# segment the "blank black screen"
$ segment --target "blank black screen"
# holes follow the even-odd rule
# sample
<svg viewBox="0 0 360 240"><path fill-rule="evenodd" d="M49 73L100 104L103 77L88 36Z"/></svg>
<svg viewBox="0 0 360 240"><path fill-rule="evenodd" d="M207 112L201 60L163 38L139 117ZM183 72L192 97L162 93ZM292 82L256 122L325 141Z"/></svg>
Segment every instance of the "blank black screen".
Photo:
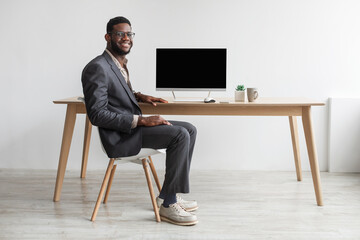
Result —
<svg viewBox="0 0 360 240"><path fill-rule="evenodd" d="M156 56L156 88L159 90L163 89L170 90L182 89L185 90L189 89L190 90L204 89L209 90L213 89L224 90L226 89L226 49L168 49L163 48L157 49Z"/></svg>

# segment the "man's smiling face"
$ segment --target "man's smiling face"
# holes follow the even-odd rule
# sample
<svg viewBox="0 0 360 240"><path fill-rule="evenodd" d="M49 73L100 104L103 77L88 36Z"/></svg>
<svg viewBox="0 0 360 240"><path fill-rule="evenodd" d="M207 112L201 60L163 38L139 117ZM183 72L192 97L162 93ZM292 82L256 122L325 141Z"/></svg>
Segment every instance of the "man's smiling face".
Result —
<svg viewBox="0 0 360 240"><path fill-rule="evenodd" d="M130 33L131 31L131 27L129 24L125 23L119 23L121 24L114 25L113 28L112 32L107 34L111 37L107 39L108 43L108 47L115 53L119 55L125 55L129 53L133 45L133 39L126 34L125 35L121 37L121 32L126 33Z"/></svg>

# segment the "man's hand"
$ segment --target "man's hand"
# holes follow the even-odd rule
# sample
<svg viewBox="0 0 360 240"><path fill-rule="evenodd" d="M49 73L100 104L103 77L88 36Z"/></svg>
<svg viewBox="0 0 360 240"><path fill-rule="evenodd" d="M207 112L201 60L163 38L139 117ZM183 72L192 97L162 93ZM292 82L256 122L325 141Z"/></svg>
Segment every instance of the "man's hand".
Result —
<svg viewBox="0 0 360 240"><path fill-rule="evenodd" d="M156 106L156 102L167 103L169 102L161 98L157 98L152 96L145 95L140 93L136 93L138 94L136 95L138 99L142 102L149 103L153 105L154 106Z"/></svg>
<svg viewBox="0 0 360 240"><path fill-rule="evenodd" d="M149 126L166 125L173 125L162 117L160 116L155 116L143 117L139 116L138 121L138 126Z"/></svg>

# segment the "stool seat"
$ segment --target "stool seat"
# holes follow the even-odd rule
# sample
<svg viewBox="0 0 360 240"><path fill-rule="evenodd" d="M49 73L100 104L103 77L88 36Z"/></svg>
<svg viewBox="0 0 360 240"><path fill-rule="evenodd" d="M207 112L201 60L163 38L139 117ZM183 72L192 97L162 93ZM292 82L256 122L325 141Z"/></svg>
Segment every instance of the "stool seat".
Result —
<svg viewBox="0 0 360 240"><path fill-rule="evenodd" d="M122 163L131 162L139 164L142 164L142 159L146 158L149 156L150 156L161 153L165 153L166 149L156 149L146 148L142 148L138 154L137 155L125 157L115 158L115 160L114 164L118 164Z"/></svg>

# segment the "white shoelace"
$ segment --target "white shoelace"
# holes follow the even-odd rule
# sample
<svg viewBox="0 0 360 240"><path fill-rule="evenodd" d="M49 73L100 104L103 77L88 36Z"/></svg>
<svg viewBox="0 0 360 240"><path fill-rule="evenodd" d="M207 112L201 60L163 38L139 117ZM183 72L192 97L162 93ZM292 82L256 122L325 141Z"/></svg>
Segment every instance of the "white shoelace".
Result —
<svg viewBox="0 0 360 240"><path fill-rule="evenodd" d="M185 208L179 204L177 203L176 203L172 204L172 205L178 213L185 212L186 212Z"/></svg>

